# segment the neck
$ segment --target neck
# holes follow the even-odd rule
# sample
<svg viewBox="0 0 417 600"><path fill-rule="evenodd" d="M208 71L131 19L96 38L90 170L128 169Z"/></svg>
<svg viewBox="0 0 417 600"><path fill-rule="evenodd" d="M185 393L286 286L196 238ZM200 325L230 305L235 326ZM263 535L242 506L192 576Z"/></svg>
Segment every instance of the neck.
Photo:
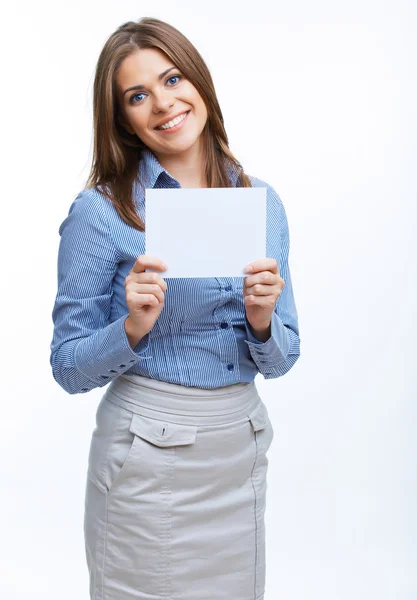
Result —
<svg viewBox="0 0 417 600"><path fill-rule="evenodd" d="M154 151L155 155L160 163L168 173L178 180L182 187L207 187L207 181L204 166L204 156L201 148L201 144L195 144L184 152L165 154Z"/></svg>

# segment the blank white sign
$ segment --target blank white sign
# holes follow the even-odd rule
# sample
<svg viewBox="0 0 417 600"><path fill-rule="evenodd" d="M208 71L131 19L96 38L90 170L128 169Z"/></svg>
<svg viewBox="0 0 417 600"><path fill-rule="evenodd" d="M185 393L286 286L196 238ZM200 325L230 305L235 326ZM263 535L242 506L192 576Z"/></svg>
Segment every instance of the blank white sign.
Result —
<svg viewBox="0 0 417 600"><path fill-rule="evenodd" d="M254 188L193 188L145 189L146 213L145 253L161 259L168 265L168 269L163 273L163 277L247 277L243 270L246 264L255 260L266 257L266 187ZM146 271L153 272L154 268Z"/></svg>

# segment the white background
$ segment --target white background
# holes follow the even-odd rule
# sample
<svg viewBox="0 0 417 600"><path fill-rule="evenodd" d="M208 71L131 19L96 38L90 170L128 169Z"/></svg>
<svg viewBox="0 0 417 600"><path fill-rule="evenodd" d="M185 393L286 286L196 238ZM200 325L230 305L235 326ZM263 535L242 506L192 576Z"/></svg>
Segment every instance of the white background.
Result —
<svg viewBox="0 0 417 600"><path fill-rule="evenodd" d="M321 0L209 2L197 9L197 2L77 1L67 2L20 2L3 14L1 42L2 86L2 311L1 523L0 596L7 599L80 600L89 598L82 525L87 454L102 388L80 395L70 396L53 381L48 354L53 331L51 314L55 297L58 228L88 176L92 145L92 87L96 60L107 37L123 22L151 15L169 22L188 36L208 62L215 84L232 150L248 173L269 182L281 196L287 211L291 237L290 265L299 317L302 356L290 372L276 380L256 379L260 394L267 406L276 434L269 453L267 524L267 600L417 600L417 546L416 273L417 130L417 8L414 0Z"/></svg>

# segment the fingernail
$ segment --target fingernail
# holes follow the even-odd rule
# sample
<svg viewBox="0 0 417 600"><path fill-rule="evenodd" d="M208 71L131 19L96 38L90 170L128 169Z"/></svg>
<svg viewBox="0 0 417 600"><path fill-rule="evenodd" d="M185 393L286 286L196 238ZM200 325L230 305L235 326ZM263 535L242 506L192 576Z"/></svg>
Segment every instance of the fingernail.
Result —
<svg viewBox="0 0 417 600"><path fill-rule="evenodd" d="M168 269L168 265L166 263L162 263L162 265L163 269L167 270Z"/></svg>
<svg viewBox="0 0 417 600"><path fill-rule="evenodd" d="M245 272L249 272L253 271L253 266L251 265L246 265L246 266L244 270Z"/></svg>

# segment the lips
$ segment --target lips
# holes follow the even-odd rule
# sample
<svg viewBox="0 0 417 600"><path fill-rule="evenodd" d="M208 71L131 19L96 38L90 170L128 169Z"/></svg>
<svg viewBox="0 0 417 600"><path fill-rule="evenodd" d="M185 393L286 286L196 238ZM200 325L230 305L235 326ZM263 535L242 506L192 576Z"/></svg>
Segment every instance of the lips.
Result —
<svg viewBox="0 0 417 600"><path fill-rule="evenodd" d="M163 122L153 128L156 129L157 129L163 125L167 124L168 123L178 117L188 113L189 112L191 111L187 110L177 114L171 117L170 117Z"/></svg>

